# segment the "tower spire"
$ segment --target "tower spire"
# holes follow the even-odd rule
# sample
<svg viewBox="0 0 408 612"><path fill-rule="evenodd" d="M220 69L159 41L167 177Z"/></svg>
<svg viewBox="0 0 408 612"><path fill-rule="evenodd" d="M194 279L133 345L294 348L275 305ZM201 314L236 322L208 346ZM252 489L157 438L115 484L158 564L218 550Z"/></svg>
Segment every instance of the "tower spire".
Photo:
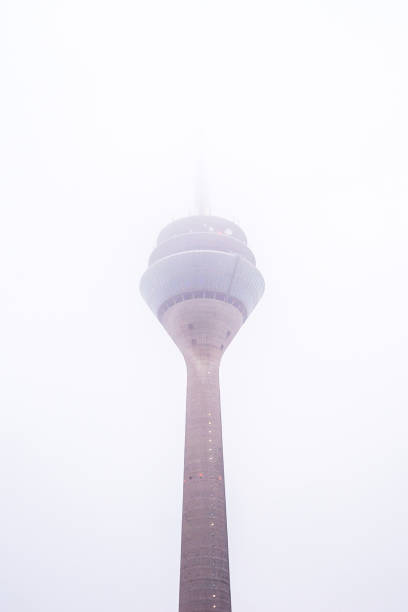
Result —
<svg viewBox="0 0 408 612"><path fill-rule="evenodd" d="M208 198L208 190L207 179L204 167L202 156L201 155L197 162L196 176L195 187L195 214L200 215L207 215L211 214Z"/></svg>

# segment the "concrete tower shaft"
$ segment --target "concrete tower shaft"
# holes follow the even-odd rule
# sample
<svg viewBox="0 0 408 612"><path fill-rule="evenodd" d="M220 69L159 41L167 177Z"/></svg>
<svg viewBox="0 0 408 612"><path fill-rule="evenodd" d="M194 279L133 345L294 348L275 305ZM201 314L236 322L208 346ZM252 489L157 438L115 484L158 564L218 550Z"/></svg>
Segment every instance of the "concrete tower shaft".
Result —
<svg viewBox="0 0 408 612"><path fill-rule="evenodd" d="M164 313L162 323L183 354L187 365L187 399L185 441L182 528L179 612L205 612L217 610L221 612L230 612L231 606L226 508L219 381L219 365L223 353L243 322L242 313L231 304L213 299L192 299L175 304Z"/></svg>
<svg viewBox="0 0 408 612"><path fill-rule="evenodd" d="M264 280L255 265L255 258L246 244L246 236L238 226L222 218L207 216L194 216L171 223L160 233L157 246L150 257L149 266L141 281L141 292L149 305L183 354L187 368L187 389L180 585L179 612L231 612L228 546L219 381L219 366L223 353L264 292Z"/></svg>

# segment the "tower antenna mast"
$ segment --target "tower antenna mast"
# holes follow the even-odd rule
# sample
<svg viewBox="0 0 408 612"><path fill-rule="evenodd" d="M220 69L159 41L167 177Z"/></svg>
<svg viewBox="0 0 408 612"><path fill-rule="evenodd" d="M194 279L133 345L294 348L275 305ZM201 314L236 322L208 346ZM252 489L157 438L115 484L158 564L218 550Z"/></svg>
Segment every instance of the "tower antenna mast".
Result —
<svg viewBox="0 0 408 612"><path fill-rule="evenodd" d="M210 205L209 207L208 188L207 179L203 161L202 157L201 155L197 162L196 178L195 185L195 214L200 215L207 215L211 214Z"/></svg>

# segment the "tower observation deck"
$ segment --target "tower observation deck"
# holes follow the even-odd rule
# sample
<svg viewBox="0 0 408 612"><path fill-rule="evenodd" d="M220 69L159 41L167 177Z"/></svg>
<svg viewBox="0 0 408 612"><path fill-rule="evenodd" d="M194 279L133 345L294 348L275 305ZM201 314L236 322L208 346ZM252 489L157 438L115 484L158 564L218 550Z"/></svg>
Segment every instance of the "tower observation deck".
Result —
<svg viewBox="0 0 408 612"><path fill-rule="evenodd" d="M264 280L256 266L255 257L247 245L245 234L237 225L223 218L205 215L198 215L177 220L166 226L159 235L156 247L149 258L149 265L141 280L141 294L182 352L187 366L187 391L181 556L179 612L231 612L231 603L226 512L219 379L219 365L223 353L264 292Z"/></svg>

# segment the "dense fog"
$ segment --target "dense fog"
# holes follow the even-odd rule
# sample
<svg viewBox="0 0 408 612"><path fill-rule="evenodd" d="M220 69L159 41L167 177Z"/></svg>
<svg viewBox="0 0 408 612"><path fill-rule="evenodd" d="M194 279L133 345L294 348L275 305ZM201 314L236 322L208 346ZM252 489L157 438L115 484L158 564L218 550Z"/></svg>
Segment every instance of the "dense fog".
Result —
<svg viewBox="0 0 408 612"><path fill-rule="evenodd" d="M138 284L162 226L195 210L198 164L203 168L205 196L212 213L232 219L244 229L266 283L266 293L223 358L221 381L233 612L403 612L408 608L407 515L408 183L407 6L402 2L215 2L4 0L0 12L1 115L0 246L0 608L6 612L164 612L177 610L179 572L186 370L180 353L140 297Z"/></svg>

